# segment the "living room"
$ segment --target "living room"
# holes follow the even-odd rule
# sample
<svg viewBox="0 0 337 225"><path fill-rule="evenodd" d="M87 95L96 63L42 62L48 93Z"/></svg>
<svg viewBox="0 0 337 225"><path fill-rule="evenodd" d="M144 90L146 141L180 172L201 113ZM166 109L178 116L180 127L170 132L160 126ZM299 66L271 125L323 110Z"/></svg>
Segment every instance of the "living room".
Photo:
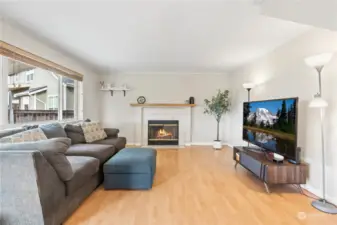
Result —
<svg viewBox="0 0 337 225"><path fill-rule="evenodd" d="M110 224L114 221L123 224L203 224L207 223L254 224L335 224L337 220L334 214L337 202L336 185L336 155L333 150L336 130L336 75L337 25L333 9L336 4L332 1L296 1L288 0L283 2L246 0L241 2L229 1L165 1L161 2L151 1L104 2L98 3L76 1L69 3L54 1L43 3L22 2L14 3L0 3L0 40L37 56L55 63L84 76L74 78L74 104L72 118L64 123L84 120L99 121L106 130L108 138L112 128L119 129L118 137L126 137L126 149L152 148L156 150L157 158L156 175L149 191L105 190L104 183L83 199L63 223L68 225L79 224ZM298 98L297 113L297 145L300 149L300 160L307 168L305 184L270 185L270 193L266 192L262 181L243 166L234 167L235 159L233 153L235 146L247 146L247 140L243 140L243 103L248 101L248 92L250 102L278 99ZM8 105L9 74L16 74L23 70L24 66L16 55L12 59L2 50L10 48L1 46L1 87L0 130L14 129L24 124L15 122L16 116L9 116ZM149 120L179 121L178 145L149 145ZM222 116L217 139L217 123L213 116L205 114L205 99L211 100L219 91L229 90L230 110ZM307 65L308 58L324 53L335 53L321 72L320 82L316 69ZM324 109L324 121L321 123L320 110L308 107L318 92L328 104ZM328 210L310 206L317 199L329 203ZM43 208L42 213L26 210L27 216L31 213L36 220L46 214ZM6 215L0 215L5 224L25 224L22 220L18 223L6 219ZM55 120L23 122L32 125L49 123ZM213 149L214 139L221 140L221 150ZM91 21L85 16L92 10L97 18ZM252 86L249 92L242 86L248 83ZM14 92L13 101L20 97L20 93ZM0 209L8 213L3 201ZM3 185L2 196L8 187ZM34 224L60 224L43 222ZM326 162L322 162L322 151ZM312 12L319 14L312 18ZM289 165L285 158L283 165ZM52 110L60 110L56 105ZM54 9L55 15L49 16Z"/></svg>

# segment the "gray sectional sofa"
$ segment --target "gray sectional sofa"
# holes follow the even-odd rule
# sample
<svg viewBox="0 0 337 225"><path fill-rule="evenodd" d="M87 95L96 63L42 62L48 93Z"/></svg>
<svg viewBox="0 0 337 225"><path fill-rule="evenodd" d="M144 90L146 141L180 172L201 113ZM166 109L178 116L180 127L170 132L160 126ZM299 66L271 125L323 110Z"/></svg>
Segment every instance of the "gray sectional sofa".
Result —
<svg viewBox="0 0 337 225"><path fill-rule="evenodd" d="M126 143L126 139L122 137L118 137L119 129L105 129L108 136L106 139L90 143L84 143L80 130L75 125L65 126L63 132L60 130L60 126L54 124L40 127L49 139L32 143L6 144L0 144L0 217L0 225L22 225L26 224L43 225L61 225L79 206L103 181L103 164L117 152L125 147ZM25 131L24 127L8 131L0 131L0 138L4 138L9 135Z"/></svg>

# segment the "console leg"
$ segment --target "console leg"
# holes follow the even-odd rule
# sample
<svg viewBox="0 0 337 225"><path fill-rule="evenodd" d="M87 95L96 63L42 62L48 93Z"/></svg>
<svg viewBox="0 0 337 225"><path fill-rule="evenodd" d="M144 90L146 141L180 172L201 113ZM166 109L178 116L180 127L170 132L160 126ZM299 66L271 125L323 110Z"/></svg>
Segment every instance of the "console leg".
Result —
<svg viewBox="0 0 337 225"><path fill-rule="evenodd" d="M299 184L298 187L300 191L301 194L304 195L304 193L302 188Z"/></svg>
<svg viewBox="0 0 337 225"><path fill-rule="evenodd" d="M268 194L270 194L270 190L268 185L265 181L264 183L265 189Z"/></svg>

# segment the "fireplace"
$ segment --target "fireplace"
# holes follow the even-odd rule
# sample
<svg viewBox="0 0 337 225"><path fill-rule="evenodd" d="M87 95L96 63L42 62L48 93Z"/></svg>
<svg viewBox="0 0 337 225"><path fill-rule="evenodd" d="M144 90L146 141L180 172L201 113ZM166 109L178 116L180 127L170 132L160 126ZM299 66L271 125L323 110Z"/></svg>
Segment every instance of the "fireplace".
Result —
<svg viewBox="0 0 337 225"><path fill-rule="evenodd" d="M148 120L148 145L179 145L179 121L177 120Z"/></svg>

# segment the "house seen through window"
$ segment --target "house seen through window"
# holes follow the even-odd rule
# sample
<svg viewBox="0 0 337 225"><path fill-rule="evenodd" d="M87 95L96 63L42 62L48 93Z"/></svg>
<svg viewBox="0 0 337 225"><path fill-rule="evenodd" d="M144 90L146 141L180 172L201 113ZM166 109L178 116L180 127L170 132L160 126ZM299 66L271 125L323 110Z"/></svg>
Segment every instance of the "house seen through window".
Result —
<svg viewBox="0 0 337 225"><path fill-rule="evenodd" d="M75 94L76 82L70 78L64 77L47 70L29 65L25 64L21 62L8 59L8 113L8 121L10 124L19 123L24 123L37 121L73 119L75 115Z"/></svg>
<svg viewBox="0 0 337 225"><path fill-rule="evenodd" d="M52 96L48 96L48 109L51 110L57 110L58 108L58 102L59 100L57 95L50 95Z"/></svg>

